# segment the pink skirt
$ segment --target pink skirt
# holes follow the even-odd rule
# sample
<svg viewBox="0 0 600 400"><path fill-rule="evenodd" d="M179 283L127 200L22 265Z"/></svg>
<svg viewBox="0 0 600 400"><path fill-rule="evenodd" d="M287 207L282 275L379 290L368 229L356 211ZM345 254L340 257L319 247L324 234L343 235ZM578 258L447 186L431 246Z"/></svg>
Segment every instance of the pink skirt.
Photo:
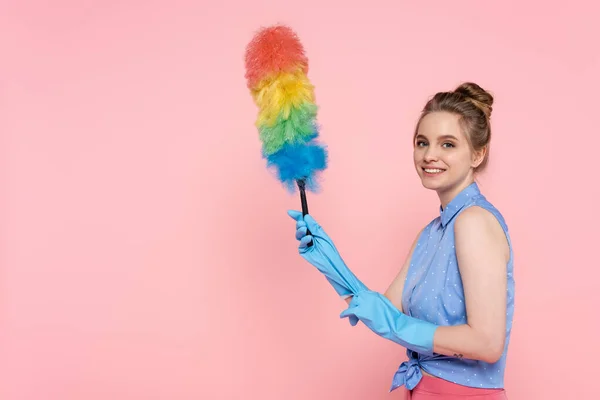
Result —
<svg viewBox="0 0 600 400"><path fill-rule="evenodd" d="M506 394L504 389L489 389L473 388L460 385L449 382L442 379L424 375L416 387L411 391L406 390L406 400L427 400L432 399L457 400L461 399L478 400L507 400Z"/></svg>

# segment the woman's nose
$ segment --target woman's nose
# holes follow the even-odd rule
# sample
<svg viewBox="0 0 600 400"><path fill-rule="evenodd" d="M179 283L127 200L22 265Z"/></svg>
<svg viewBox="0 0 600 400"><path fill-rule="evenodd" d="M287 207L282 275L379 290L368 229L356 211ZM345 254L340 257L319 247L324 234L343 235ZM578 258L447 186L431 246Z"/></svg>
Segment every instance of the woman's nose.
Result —
<svg viewBox="0 0 600 400"><path fill-rule="evenodd" d="M424 160L428 162L435 161L439 158L438 157L436 151L435 151L432 146L428 147L424 155Z"/></svg>

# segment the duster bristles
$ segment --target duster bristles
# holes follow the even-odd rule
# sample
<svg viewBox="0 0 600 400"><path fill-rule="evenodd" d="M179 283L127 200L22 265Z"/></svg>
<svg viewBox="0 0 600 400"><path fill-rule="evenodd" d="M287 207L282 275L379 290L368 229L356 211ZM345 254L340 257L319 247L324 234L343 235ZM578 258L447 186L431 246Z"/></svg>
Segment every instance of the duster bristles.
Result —
<svg viewBox="0 0 600 400"><path fill-rule="evenodd" d="M306 143L315 138L315 134L319 128L316 125L315 119L317 108L314 104L307 103L296 108L292 108L287 119L282 116L278 116L275 124L271 126L263 124L258 124L260 138L263 144L263 151L266 155L270 155L281 149L286 143L295 144L299 144ZM261 115L258 120L261 121Z"/></svg>
<svg viewBox="0 0 600 400"><path fill-rule="evenodd" d="M258 124L270 126L275 125L277 117L281 117L284 121L288 119L292 110L300 107L304 104L314 104L314 96L313 87L306 76L300 73L293 74L283 73L278 73L274 79L266 79L270 83L264 85L258 90L253 92L255 100L260 110Z"/></svg>
<svg viewBox="0 0 600 400"><path fill-rule="evenodd" d="M263 156L267 161L267 166L276 169L277 177L287 189L294 192L296 181L305 181L307 190L318 191L316 175L327 167L327 153L325 147L317 142L319 134L316 118L318 108L315 102L314 87L307 77L308 61L302 45L293 31L285 26L279 25L259 30L247 47L245 56L247 85L255 102L259 109L256 125L262 145Z"/></svg>
<svg viewBox="0 0 600 400"><path fill-rule="evenodd" d="M245 58L246 70L246 78L250 89L256 87L260 81L266 76L281 72L293 72L299 69L306 75L308 72L308 60L305 54L304 49L295 32L288 27L280 25L262 29L257 32L247 47Z"/></svg>

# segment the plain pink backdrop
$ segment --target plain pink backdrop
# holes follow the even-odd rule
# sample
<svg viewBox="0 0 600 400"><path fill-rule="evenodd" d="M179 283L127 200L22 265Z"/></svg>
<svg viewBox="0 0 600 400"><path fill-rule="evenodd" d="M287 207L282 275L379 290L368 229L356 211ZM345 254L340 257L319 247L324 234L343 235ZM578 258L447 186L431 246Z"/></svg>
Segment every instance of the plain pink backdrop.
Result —
<svg viewBox="0 0 600 400"><path fill-rule="evenodd" d="M517 293L516 314L505 383L511 400L597 398L598 344L598 158L599 29L595 2L509 2L305 1L18 1L0 2L0 134L1 142L0 400L401 399L400 391L388 394L391 377L404 358L404 349L338 317L344 305L319 273L297 255L293 224L285 210L300 207L297 196L288 194L265 168L254 123L257 111L245 87L243 52L255 29L282 21L299 33L311 62L309 77L316 87L322 133L331 155L321 194L309 194L309 209L335 240L348 264L370 287L383 291L397 272L417 231L437 214L437 196L421 187L412 166L411 132L423 103L438 90L450 90L464 80L476 81L496 95L490 170L479 179L482 190L507 218L515 245Z"/></svg>

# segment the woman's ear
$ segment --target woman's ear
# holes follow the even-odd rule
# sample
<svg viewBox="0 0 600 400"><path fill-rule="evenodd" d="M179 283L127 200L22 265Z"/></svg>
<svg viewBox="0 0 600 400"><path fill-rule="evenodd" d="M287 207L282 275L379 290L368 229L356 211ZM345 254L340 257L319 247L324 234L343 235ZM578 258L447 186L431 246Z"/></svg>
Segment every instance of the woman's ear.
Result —
<svg viewBox="0 0 600 400"><path fill-rule="evenodd" d="M487 146L486 146L481 149L473 152L472 168L477 168L483 161L487 152Z"/></svg>

